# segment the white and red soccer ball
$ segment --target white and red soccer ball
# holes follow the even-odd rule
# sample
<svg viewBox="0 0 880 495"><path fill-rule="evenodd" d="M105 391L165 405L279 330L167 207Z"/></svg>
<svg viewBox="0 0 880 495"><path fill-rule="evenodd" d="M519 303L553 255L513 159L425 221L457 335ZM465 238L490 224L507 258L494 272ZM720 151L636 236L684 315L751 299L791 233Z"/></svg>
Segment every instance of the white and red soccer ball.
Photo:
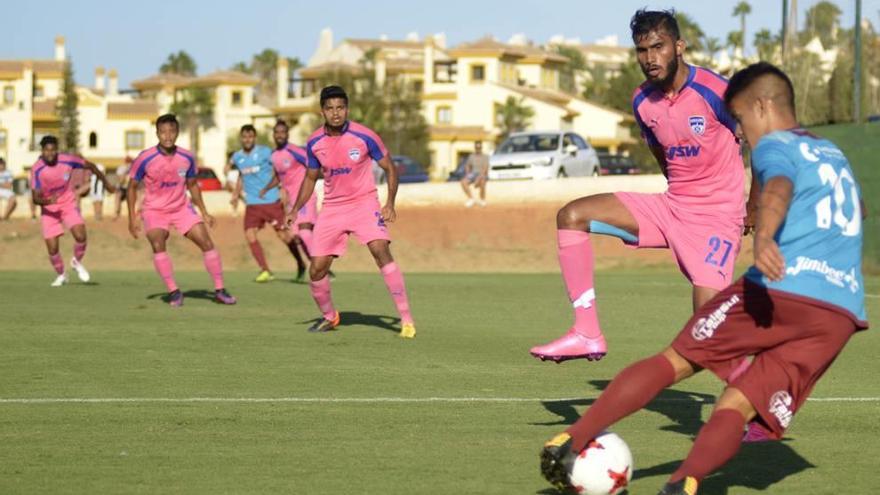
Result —
<svg viewBox="0 0 880 495"><path fill-rule="evenodd" d="M626 490L633 473L633 461L631 452L625 442L616 434L609 432L604 432L589 443L585 449L580 452L574 463L569 480L577 493L587 495L616 495Z"/></svg>

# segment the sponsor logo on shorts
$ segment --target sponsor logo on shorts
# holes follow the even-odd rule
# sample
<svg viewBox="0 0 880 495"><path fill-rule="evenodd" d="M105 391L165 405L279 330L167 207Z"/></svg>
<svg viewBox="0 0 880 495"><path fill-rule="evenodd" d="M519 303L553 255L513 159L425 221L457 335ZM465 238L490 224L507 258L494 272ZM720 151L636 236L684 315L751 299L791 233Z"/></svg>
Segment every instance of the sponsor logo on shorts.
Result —
<svg viewBox="0 0 880 495"><path fill-rule="evenodd" d="M843 288L848 287L852 293L856 293L860 287L855 267L851 267L848 272L844 270L833 268L824 260L818 260L803 256L798 256L794 266L790 266L786 268L786 274L795 276L804 271L816 273L823 275L826 281L838 287Z"/></svg>
<svg viewBox="0 0 880 495"><path fill-rule="evenodd" d="M793 400L792 396L786 391L778 391L771 396L769 403L769 412L776 417L780 425L784 428L788 427L792 419L794 414L792 410Z"/></svg>
<svg viewBox="0 0 880 495"><path fill-rule="evenodd" d="M352 172L352 168L348 167L341 167L339 168L331 168L330 171L330 177L332 177L340 175L347 175L351 173Z"/></svg>
<svg viewBox="0 0 880 495"><path fill-rule="evenodd" d="M361 153L359 149L357 148L352 148L348 151L348 155L352 161L357 161L360 159Z"/></svg>
<svg viewBox="0 0 880 495"><path fill-rule="evenodd" d="M666 156L669 161L675 158L685 158L696 157L700 154L701 146L697 145L686 145L684 146L673 146L668 148L666 152Z"/></svg>
<svg viewBox="0 0 880 495"><path fill-rule="evenodd" d="M726 320L727 314L732 307L740 301L739 295L735 294L726 301L714 311L706 317L701 318L693 325L691 333L693 338L698 341L706 340L712 337L719 326Z"/></svg>
<svg viewBox="0 0 880 495"><path fill-rule="evenodd" d="M706 123L705 117L701 116L690 116L688 121L691 129L695 134L699 135L703 135L705 131Z"/></svg>

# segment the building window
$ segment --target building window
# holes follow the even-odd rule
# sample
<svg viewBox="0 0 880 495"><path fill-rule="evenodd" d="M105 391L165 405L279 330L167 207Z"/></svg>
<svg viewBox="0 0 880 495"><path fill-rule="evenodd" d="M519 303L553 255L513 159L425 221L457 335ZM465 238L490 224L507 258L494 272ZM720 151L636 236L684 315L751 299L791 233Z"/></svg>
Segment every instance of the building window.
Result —
<svg viewBox="0 0 880 495"><path fill-rule="evenodd" d="M439 83L455 83L457 79L457 62L439 62L434 64L434 82Z"/></svg>
<svg viewBox="0 0 880 495"><path fill-rule="evenodd" d="M98 147L98 137L95 131L89 133L89 148L93 149Z"/></svg>
<svg viewBox="0 0 880 495"><path fill-rule="evenodd" d="M438 124L452 124L452 108L448 106L439 106L436 110L436 120Z"/></svg>
<svg viewBox="0 0 880 495"><path fill-rule="evenodd" d="M471 65L471 82L483 82L485 79L485 65Z"/></svg>
<svg viewBox="0 0 880 495"><path fill-rule="evenodd" d="M423 92L424 84L423 86L423 81L419 80L412 82L413 93L420 94Z"/></svg>
<svg viewBox="0 0 880 495"><path fill-rule="evenodd" d="M126 150L139 150L144 149L145 135L143 131L136 130L138 131L126 131L125 136Z"/></svg>
<svg viewBox="0 0 880 495"><path fill-rule="evenodd" d="M15 99L15 88L12 86L5 86L3 92L3 102L6 104L10 104L14 103Z"/></svg>
<svg viewBox="0 0 880 495"><path fill-rule="evenodd" d="M233 91L231 94L231 102L232 106L234 106L238 107L242 106L243 100L243 96L241 91Z"/></svg>
<svg viewBox="0 0 880 495"><path fill-rule="evenodd" d="M45 93L44 87L41 85L35 85L33 94L34 98L40 98L44 97Z"/></svg>
<svg viewBox="0 0 880 495"><path fill-rule="evenodd" d="M8 138L8 131L5 129L0 129L0 150L6 150Z"/></svg>

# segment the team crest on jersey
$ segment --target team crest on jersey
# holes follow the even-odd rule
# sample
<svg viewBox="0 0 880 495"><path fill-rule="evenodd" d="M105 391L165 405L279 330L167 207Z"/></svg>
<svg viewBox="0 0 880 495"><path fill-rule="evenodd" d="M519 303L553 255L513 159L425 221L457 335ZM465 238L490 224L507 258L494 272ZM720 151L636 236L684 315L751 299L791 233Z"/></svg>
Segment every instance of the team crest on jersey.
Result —
<svg viewBox="0 0 880 495"><path fill-rule="evenodd" d="M360 150L357 148L351 148L348 152L349 158L353 161L358 161L360 157Z"/></svg>
<svg viewBox="0 0 880 495"><path fill-rule="evenodd" d="M703 135L705 131L706 124L705 117L701 116L689 116L689 124L693 132L698 135Z"/></svg>

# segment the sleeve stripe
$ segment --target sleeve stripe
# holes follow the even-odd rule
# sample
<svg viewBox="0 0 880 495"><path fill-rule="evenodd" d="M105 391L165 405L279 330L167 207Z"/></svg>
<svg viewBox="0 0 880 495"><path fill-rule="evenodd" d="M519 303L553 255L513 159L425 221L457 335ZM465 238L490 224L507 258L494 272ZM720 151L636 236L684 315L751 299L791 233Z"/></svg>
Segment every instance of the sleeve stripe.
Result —
<svg viewBox="0 0 880 495"><path fill-rule="evenodd" d="M158 149L155 153L149 156L142 161L138 167L135 176L135 180L142 181L146 173L146 167L149 162L157 156L159 155Z"/></svg>
<svg viewBox="0 0 880 495"><path fill-rule="evenodd" d="M638 109L641 104L648 96L651 92L651 89L646 90L642 89L633 101L633 114L641 130L645 140L649 146L660 146L660 144L653 132L644 122L641 117Z"/></svg>
<svg viewBox="0 0 880 495"><path fill-rule="evenodd" d="M385 155L380 147L376 141L370 136L364 133L359 132L349 129L349 132L363 140L367 145L371 158L377 161L382 159Z"/></svg>
<svg viewBox="0 0 880 495"><path fill-rule="evenodd" d="M307 159L306 164L308 169L317 169L321 168L321 164L314 154L312 150L313 146L326 135L322 134L314 138L309 141L306 146Z"/></svg>
<svg viewBox="0 0 880 495"><path fill-rule="evenodd" d="M690 86L702 96L713 110L716 117L725 127L729 129L731 133L735 135L736 129L736 123L732 116L727 111L721 97L709 88L699 83L695 82Z"/></svg>

